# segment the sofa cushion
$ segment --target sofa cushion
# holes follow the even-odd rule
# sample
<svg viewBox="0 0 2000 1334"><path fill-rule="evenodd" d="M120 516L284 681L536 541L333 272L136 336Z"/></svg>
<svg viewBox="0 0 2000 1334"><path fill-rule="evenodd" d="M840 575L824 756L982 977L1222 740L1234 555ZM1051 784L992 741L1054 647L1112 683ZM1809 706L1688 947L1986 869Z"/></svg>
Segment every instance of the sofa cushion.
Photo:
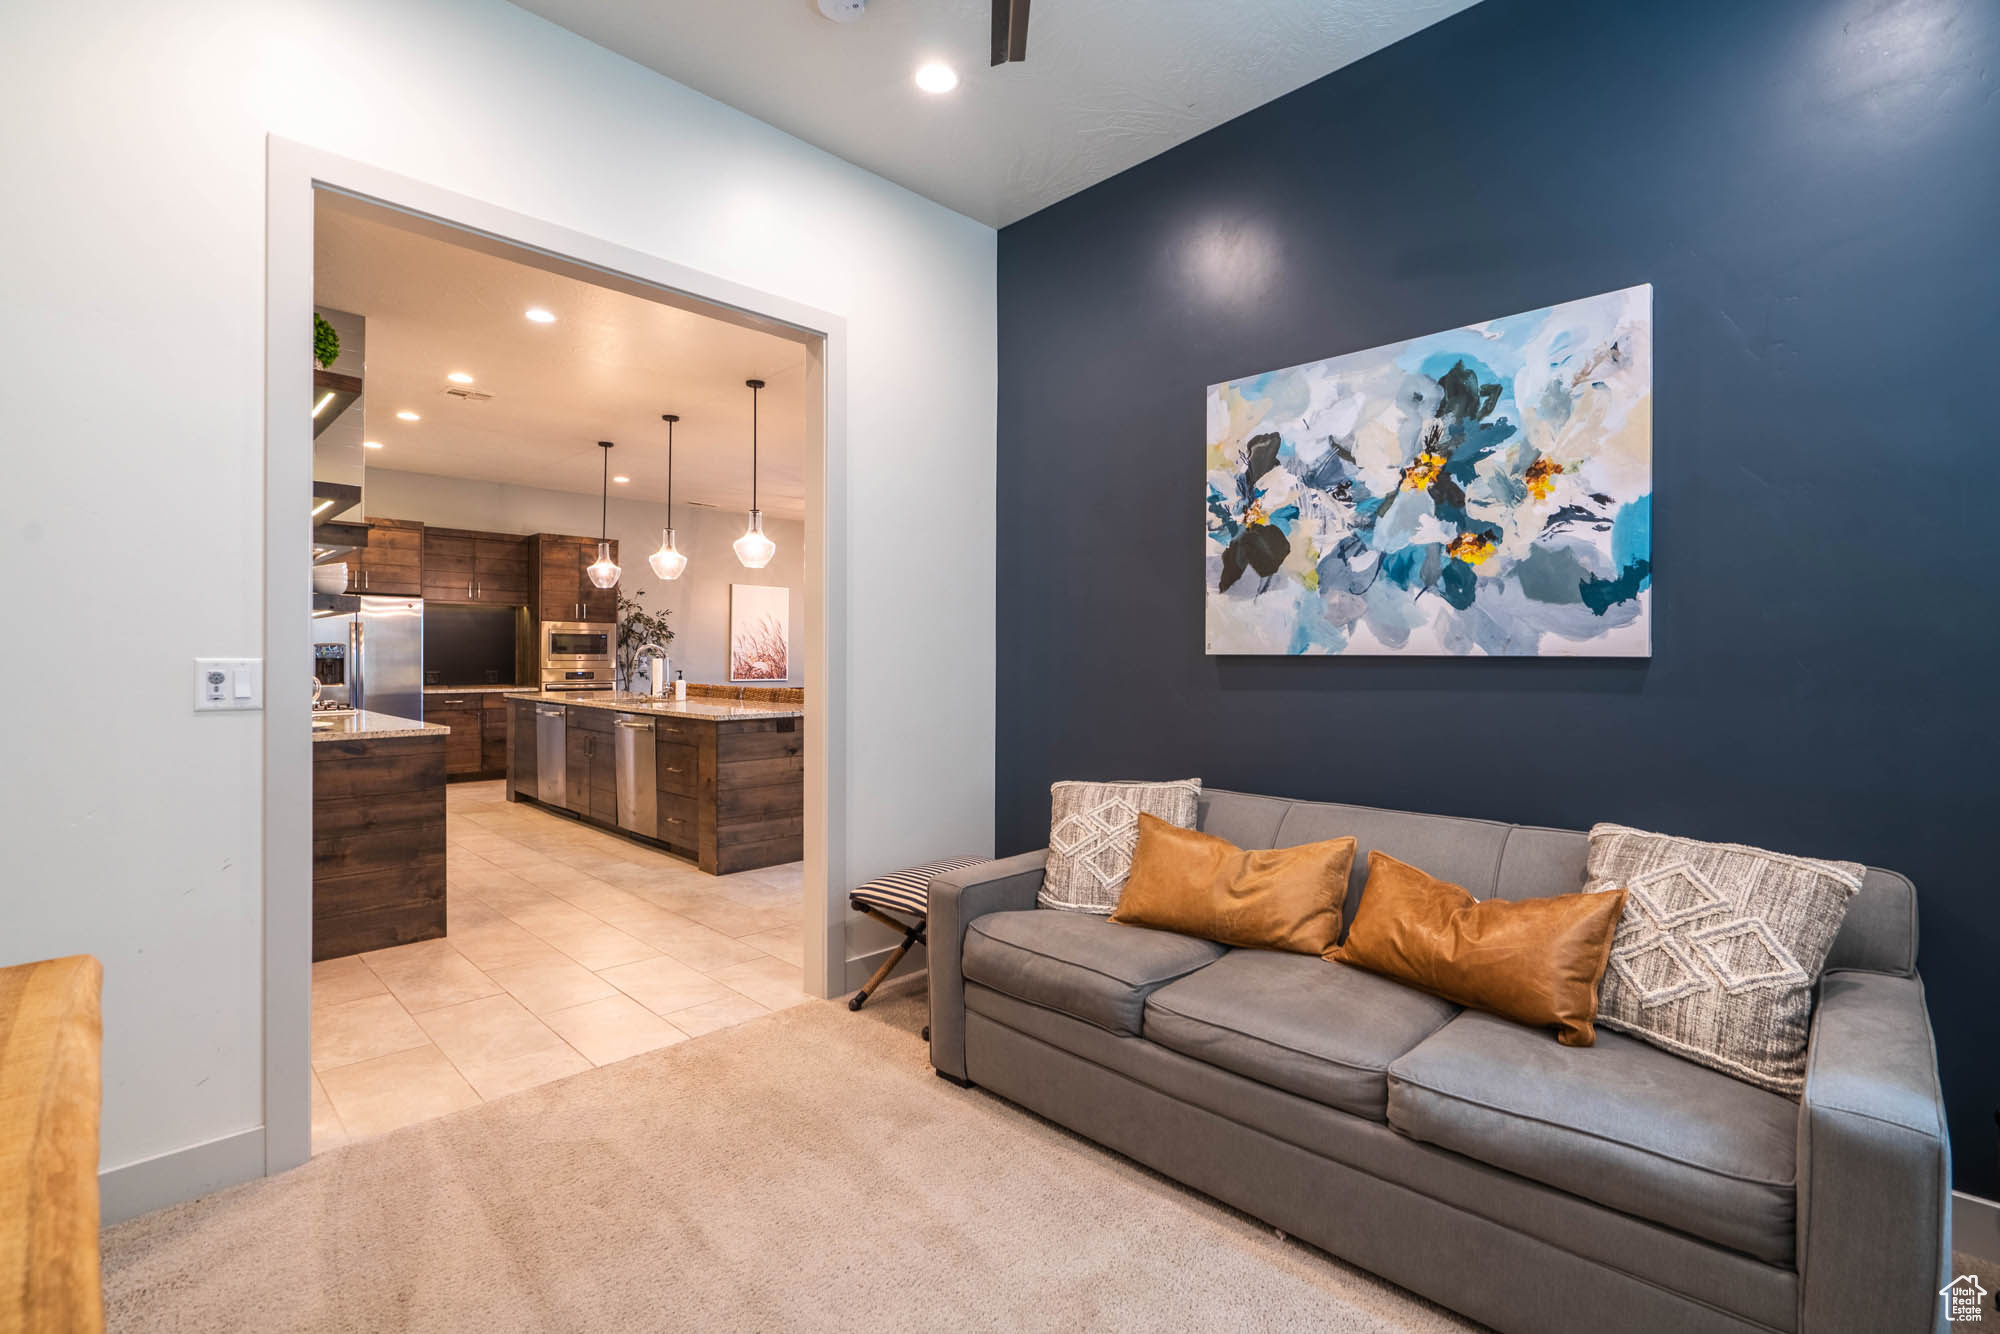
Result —
<svg viewBox="0 0 2000 1334"><path fill-rule="evenodd" d="M1725 1073L1796 1099L1803 1089L1815 986L1850 900L1861 888L1864 870L1859 864L1821 860L1598 824L1590 831L1587 891L1623 891L1627 896L1602 989L1598 1022Z"/></svg>
<svg viewBox="0 0 2000 1334"><path fill-rule="evenodd" d="M1278 849L1244 850L1219 837L1172 826L1142 812L1138 819L1139 836L1130 874L1111 920L1118 923L1155 927L1235 946L1322 956L1337 940L1356 840L1350 837Z"/></svg>
<svg viewBox="0 0 2000 1334"><path fill-rule="evenodd" d="M1349 965L1296 954L1238 949L1208 966L1156 991L1146 1003L1144 1035L1148 1040L1192 1058L1340 1110L1377 1121L1386 1120L1388 1065L1460 1013L1455 1005Z"/></svg>
<svg viewBox="0 0 2000 1334"><path fill-rule="evenodd" d="M1137 837L1137 817L1146 813L1181 828L1191 828L1197 819L1200 780L1191 779L1163 782L1097 782L1063 781L1052 784L1049 853L1038 901L1041 907L1108 915L1116 905L1131 868Z"/></svg>
<svg viewBox="0 0 2000 1334"><path fill-rule="evenodd" d="M1772 1263L1790 1264L1795 1250L1797 1103L1615 1033L1600 1033L1595 1047L1567 1047L1548 1041L1545 1034L1484 1014L1466 1011L1391 1064L1387 1115L1391 1126L1419 1140Z"/></svg>
<svg viewBox="0 0 2000 1334"><path fill-rule="evenodd" d="M1559 1042L1586 1047L1594 1040L1593 1018L1614 932L1618 930L1624 900L1615 893L1559 895L1516 902L1500 899L1476 900L1462 887L1432 876L1378 849L1373 853L1366 890L1345 942L1325 956L1389 977L1454 1002L1534 1026L1554 1027Z"/></svg>
<svg viewBox="0 0 2000 1334"><path fill-rule="evenodd" d="M1035 909L987 914L973 920L966 932L962 973L968 979L1015 998L1073 1016L1113 1032L1139 1035L1146 998L1157 988L1214 962L1225 953L1221 945L1174 933L1115 923L1100 917L1057 910Z"/></svg>

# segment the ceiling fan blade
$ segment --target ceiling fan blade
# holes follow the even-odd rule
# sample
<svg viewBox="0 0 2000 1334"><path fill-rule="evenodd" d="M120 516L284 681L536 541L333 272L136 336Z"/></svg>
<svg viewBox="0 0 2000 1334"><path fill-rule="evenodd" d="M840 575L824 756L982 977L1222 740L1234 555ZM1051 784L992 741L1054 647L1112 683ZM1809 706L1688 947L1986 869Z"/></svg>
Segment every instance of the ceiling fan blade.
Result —
<svg viewBox="0 0 2000 1334"><path fill-rule="evenodd" d="M991 65L997 66L1010 61L1025 61L1027 53L1027 36L1030 0L992 0L992 32Z"/></svg>

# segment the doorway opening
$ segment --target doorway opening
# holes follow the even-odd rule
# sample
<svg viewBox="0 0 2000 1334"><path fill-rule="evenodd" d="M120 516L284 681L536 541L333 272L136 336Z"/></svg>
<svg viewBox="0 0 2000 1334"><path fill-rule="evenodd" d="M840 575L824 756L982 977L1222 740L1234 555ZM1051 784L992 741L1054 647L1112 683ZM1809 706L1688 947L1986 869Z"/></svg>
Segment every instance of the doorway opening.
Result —
<svg viewBox="0 0 2000 1334"><path fill-rule="evenodd" d="M270 699L283 700L288 651L314 701L305 763L276 735L296 723L274 702L267 737L267 1171L317 1151L761 1017L844 985L828 775L839 732L831 637L829 494L838 475L840 321L630 252L273 141L271 312L274 328L302 303L316 335L312 365L273 367ZM275 517L289 484L310 480L310 526ZM308 841L306 875L272 875L296 832ZM279 591L311 573L305 614ZM290 424L281 404L310 375L311 428L301 387ZM304 340L272 336L273 356L295 357ZM746 531L763 533L776 553L736 544Z"/></svg>

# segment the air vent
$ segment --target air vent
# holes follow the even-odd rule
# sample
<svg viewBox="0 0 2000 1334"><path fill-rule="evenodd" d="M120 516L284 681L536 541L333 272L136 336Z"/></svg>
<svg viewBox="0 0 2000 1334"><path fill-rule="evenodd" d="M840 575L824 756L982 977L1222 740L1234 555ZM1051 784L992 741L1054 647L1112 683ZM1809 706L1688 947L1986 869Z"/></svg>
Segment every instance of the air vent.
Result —
<svg viewBox="0 0 2000 1334"><path fill-rule="evenodd" d="M492 394L458 386L449 386L443 391L448 395L467 402L480 403L488 401L492 398Z"/></svg>

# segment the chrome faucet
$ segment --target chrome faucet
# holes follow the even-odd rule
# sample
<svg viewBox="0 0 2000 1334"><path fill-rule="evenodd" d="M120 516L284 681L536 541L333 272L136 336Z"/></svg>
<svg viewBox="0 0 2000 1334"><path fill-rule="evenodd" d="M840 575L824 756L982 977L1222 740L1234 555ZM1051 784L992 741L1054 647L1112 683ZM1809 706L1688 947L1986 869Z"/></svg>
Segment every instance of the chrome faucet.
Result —
<svg viewBox="0 0 2000 1334"><path fill-rule="evenodd" d="M649 654L657 655L664 664L670 664L670 658L664 646L655 641L648 641L635 651L632 661L632 673L636 677ZM632 693L649 695L653 693L650 689L642 692L634 688ZM627 684L636 687L637 683L635 679Z"/></svg>

